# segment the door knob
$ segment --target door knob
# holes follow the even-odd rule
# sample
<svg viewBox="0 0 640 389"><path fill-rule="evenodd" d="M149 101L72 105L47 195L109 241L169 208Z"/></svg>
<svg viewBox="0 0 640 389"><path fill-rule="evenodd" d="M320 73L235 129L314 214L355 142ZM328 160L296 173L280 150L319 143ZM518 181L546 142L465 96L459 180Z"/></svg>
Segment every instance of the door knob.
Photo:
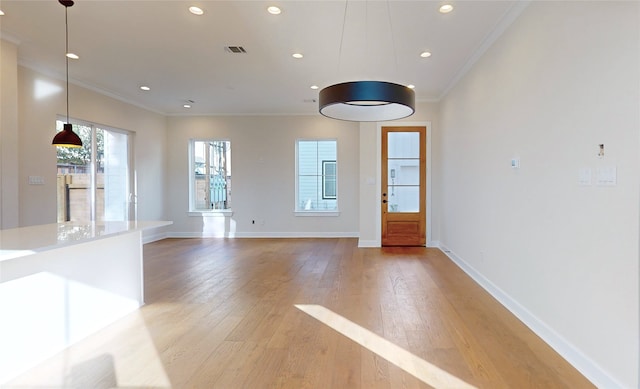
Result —
<svg viewBox="0 0 640 389"><path fill-rule="evenodd" d="M386 204L387 202L387 200L385 199L381 201Z"/></svg>
<svg viewBox="0 0 640 389"><path fill-rule="evenodd" d="M382 196L385 197L388 195L385 193L383 193Z"/></svg>

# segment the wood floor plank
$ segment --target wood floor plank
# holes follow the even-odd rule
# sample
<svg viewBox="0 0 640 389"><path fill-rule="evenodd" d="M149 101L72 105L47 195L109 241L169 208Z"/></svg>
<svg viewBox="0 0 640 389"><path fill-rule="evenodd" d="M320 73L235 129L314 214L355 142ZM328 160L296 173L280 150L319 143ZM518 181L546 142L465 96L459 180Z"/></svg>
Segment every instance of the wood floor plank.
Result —
<svg viewBox="0 0 640 389"><path fill-rule="evenodd" d="M391 389L391 383L389 375L389 362L375 353L369 352L363 350L362 353L361 380L363 388L380 389Z"/></svg>
<svg viewBox="0 0 640 389"><path fill-rule="evenodd" d="M84 388L98 389L117 388L181 389L186 388L260 389L265 388L318 389L383 389L449 387L436 379L444 374L459 382L478 388L593 388L592 384L549 347L438 250L418 247L357 248L357 239L348 238L304 239L168 239L144 245L145 307L45 361L1 388L5 389ZM416 366L433 366L433 377L409 373L395 357L372 351L375 342L389 342ZM364 335L362 340L337 325L346 319ZM311 316L307 307L321 308L326 316Z"/></svg>
<svg viewBox="0 0 640 389"><path fill-rule="evenodd" d="M336 349L335 357L333 363L333 376L331 388L362 388L361 373L361 347L346 337L339 337Z"/></svg>

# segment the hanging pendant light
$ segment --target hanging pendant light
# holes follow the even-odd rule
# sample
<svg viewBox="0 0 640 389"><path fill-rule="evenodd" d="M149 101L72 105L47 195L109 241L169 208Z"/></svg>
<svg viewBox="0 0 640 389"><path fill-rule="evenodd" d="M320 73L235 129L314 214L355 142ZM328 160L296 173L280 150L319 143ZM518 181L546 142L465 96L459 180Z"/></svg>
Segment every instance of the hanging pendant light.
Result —
<svg viewBox="0 0 640 389"><path fill-rule="evenodd" d="M332 85L321 90L319 96L319 112L323 115L330 118L349 121L371 122L395 120L411 116L415 111L415 91L405 86L394 83L382 81L351 81ZM344 38L348 0L345 4L345 11L340 48L340 56L342 52L342 42ZM388 11L389 22L391 26L391 17ZM389 4L387 0L387 10L389 11Z"/></svg>
<svg viewBox="0 0 640 389"><path fill-rule="evenodd" d="M57 133L53 138L52 145L63 147L78 148L83 146L82 141L78 135L73 131L72 126L69 122L69 57L66 55L69 53L68 44L68 19L67 15L68 7L74 6L74 1L68 0L59 0L59 3L65 7L65 44L66 50L65 54L66 62L66 102L67 118L66 122L63 126L63 130Z"/></svg>
<svg viewBox="0 0 640 389"><path fill-rule="evenodd" d="M335 119L351 121L386 121L404 118L412 115L415 111L415 94L413 90L405 86L393 83L380 81L355 81L332 85L321 90L319 97L319 110L322 115Z"/></svg>

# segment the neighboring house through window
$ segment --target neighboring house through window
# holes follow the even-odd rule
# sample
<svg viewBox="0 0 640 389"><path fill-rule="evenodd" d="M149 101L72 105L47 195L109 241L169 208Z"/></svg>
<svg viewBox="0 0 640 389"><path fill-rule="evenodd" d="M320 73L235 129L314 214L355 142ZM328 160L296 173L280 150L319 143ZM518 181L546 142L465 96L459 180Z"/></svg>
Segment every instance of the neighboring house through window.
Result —
<svg viewBox="0 0 640 389"><path fill-rule="evenodd" d="M231 206L231 146L230 141L222 140L190 140L190 211L230 210Z"/></svg>
<svg viewBox="0 0 640 389"><path fill-rule="evenodd" d="M338 212L337 179L337 140L296 140L296 212L304 213L325 212Z"/></svg>
<svg viewBox="0 0 640 389"><path fill-rule="evenodd" d="M322 160L322 199L324 200L337 198L336 183L337 185L336 176L336 170L337 166L336 161L328 161Z"/></svg>

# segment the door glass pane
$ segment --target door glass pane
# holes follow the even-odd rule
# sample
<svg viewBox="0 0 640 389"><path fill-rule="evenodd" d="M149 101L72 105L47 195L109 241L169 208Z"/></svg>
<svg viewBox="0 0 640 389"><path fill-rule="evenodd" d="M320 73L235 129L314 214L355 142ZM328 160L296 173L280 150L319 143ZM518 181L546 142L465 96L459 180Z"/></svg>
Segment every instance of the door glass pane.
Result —
<svg viewBox="0 0 640 389"><path fill-rule="evenodd" d="M420 185L419 164L419 159L388 159L388 170L387 168L388 175L387 179L389 184L394 185Z"/></svg>
<svg viewBox="0 0 640 389"><path fill-rule="evenodd" d="M82 140L83 146L78 148L57 147L57 170L58 222L71 221L87 222L91 220L92 192L91 167L92 131L91 127L83 125L73 125L73 131L77 133ZM58 131L63 129L63 121L56 121Z"/></svg>
<svg viewBox="0 0 640 389"><path fill-rule="evenodd" d="M420 155L420 134L417 132L388 132L388 149L387 158L415 158L419 159Z"/></svg>
<svg viewBox="0 0 640 389"><path fill-rule="evenodd" d="M387 209L389 213L410 212L419 212L420 200L419 202L420 184L420 133L416 132L389 132L387 135L387 161L388 205Z"/></svg>
<svg viewBox="0 0 640 389"><path fill-rule="evenodd" d="M129 212L129 203L128 199L129 189L129 178L128 174L129 168L128 164L129 160L128 139L127 134L123 133L99 129L97 129L97 181L98 185L97 198L98 203L103 202L104 216L104 220L117 221L127 220ZM98 210L98 219L100 219L100 214Z"/></svg>
<svg viewBox="0 0 640 389"><path fill-rule="evenodd" d="M419 195L420 193L419 186L394 186L390 185L388 188L388 212L393 213L397 212L412 213L419 212Z"/></svg>

